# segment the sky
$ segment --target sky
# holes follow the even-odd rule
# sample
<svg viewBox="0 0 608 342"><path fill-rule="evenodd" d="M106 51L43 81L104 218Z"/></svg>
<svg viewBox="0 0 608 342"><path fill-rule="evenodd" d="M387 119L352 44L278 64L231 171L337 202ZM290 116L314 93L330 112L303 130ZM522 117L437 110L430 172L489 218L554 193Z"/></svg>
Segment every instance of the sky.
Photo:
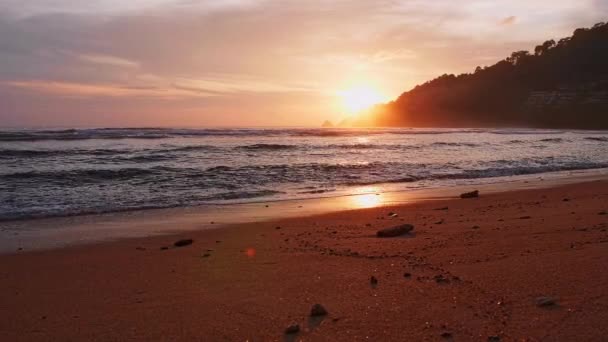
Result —
<svg viewBox="0 0 608 342"><path fill-rule="evenodd" d="M608 0L458 0L274 0L87 0L0 0L0 126L19 127L61 127L172 126L176 127L259 126L318 126L326 119L337 121L349 115L346 95L373 92L376 101L388 101L419 84L445 73L472 72L476 66L490 65L518 50L529 50L546 40L569 36L577 27L589 27L608 18Z"/></svg>

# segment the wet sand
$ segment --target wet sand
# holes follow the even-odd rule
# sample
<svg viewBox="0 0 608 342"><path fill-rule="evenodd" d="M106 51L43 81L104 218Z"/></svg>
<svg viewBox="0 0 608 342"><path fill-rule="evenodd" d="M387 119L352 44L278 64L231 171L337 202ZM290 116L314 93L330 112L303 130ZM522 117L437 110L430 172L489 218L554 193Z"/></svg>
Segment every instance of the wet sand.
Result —
<svg viewBox="0 0 608 342"><path fill-rule="evenodd" d="M232 225L225 228L127 240L44 251L26 251L0 256L0 341L113 341L134 340L157 341L177 340L224 341L430 341L520 341L602 341L608 339L608 221L608 180L547 188L491 194L481 193L481 198L426 201L395 206L345 211L308 217ZM408 222L416 227L410 235L396 238L376 238L376 230ZM311 305L321 303L329 315L309 318ZM300 333L285 336L284 329L292 323L299 323ZM185 237L195 240L192 245L176 248L172 243ZM547 306L538 306L540 298L551 299Z"/></svg>

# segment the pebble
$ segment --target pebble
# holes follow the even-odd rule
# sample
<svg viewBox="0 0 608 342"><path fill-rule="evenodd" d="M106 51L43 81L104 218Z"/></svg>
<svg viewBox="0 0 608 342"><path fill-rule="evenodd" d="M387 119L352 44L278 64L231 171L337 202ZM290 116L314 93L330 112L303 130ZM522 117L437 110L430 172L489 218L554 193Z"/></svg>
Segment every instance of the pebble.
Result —
<svg viewBox="0 0 608 342"><path fill-rule="evenodd" d="M448 332L443 332L441 335L442 338L447 339L451 339L452 337L452 333Z"/></svg>
<svg viewBox="0 0 608 342"><path fill-rule="evenodd" d="M434 279L437 283L449 283L449 279L445 278L444 276L440 274L435 276Z"/></svg>
<svg viewBox="0 0 608 342"><path fill-rule="evenodd" d="M328 314L327 310L320 304L314 304L311 309L310 314L311 317L324 316Z"/></svg>
<svg viewBox="0 0 608 342"><path fill-rule="evenodd" d="M407 233L408 233L414 229L414 226L410 224L405 224L397 226L382 229L378 231L377 232L377 237L395 237L403 235Z"/></svg>
<svg viewBox="0 0 608 342"><path fill-rule="evenodd" d="M547 297L544 296L536 298L536 305L539 307L548 307L556 305L557 303L555 299L551 297Z"/></svg>
<svg viewBox="0 0 608 342"><path fill-rule="evenodd" d="M285 329L285 334L295 334L299 332L300 330L300 326L296 323L294 323L290 325Z"/></svg>
<svg viewBox="0 0 608 342"><path fill-rule="evenodd" d="M479 197L479 191L477 190L475 190L470 192L464 193L463 192L460 196L460 198L464 199L471 198L475 198Z"/></svg>
<svg viewBox="0 0 608 342"><path fill-rule="evenodd" d="M193 241L192 239L183 239L175 242L174 245L176 247L182 247L190 245L194 242Z"/></svg>

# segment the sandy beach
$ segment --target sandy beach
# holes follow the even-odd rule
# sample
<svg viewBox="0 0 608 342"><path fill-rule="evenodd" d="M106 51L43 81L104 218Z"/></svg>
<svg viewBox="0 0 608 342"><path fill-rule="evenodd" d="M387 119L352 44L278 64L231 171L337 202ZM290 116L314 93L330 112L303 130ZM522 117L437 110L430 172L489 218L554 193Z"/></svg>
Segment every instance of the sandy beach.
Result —
<svg viewBox="0 0 608 342"><path fill-rule="evenodd" d="M157 341L416 341L604 341L608 335L608 231L608 181L603 180L548 188L483 194L479 198L442 200L337 212L322 215L234 225L218 229L155 237L130 239L44 251L22 251L0 256L0 341L115 341L134 340ZM412 233L396 238L377 238L377 230L405 223L415 225ZM321 304L329 314L310 318L312 305ZM283 333L292 322L300 325L298 334ZM194 239L192 244L182 247L172 245L179 239Z"/></svg>

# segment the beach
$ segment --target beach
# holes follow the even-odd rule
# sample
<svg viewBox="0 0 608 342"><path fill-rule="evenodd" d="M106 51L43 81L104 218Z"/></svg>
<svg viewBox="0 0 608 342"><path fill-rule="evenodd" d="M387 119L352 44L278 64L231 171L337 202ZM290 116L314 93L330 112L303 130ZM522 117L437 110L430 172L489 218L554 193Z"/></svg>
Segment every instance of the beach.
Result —
<svg viewBox="0 0 608 342"><path fill-rule="evenodd" d="M608 335L608 273L608 181L604 179L550 187L479 194L480 198L430 200L350 210L264 221L226 225L217 229L193 230L176 234L125 239L44 250L21 250L0 256L0 339L4 341L121 341L126 340L279 341L603 341ZM415 227L411 233L396 238L377 238L377 230L407 223ZM328 315L309 317L312 305L321 303ZM286 327L298 323L299 333L285 334ZM176 248L175 241L192 238L192 243Z"/></svg>

